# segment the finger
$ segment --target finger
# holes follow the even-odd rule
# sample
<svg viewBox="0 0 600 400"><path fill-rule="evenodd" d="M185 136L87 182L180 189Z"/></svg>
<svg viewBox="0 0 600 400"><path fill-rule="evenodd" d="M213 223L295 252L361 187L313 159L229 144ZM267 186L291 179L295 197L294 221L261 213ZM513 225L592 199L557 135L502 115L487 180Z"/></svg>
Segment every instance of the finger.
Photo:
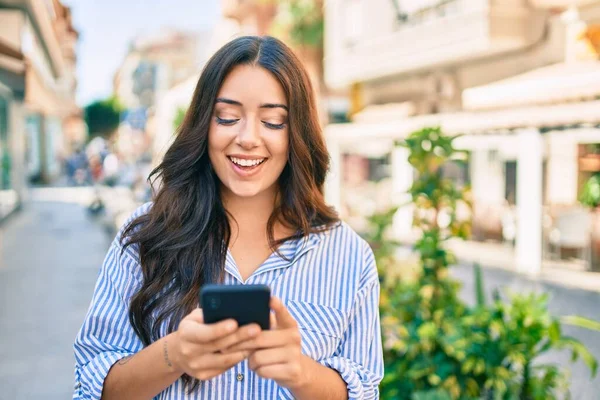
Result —
<svg viewBox="0 0 600 400"><path fill-rule="evenodd" d="M185 338L191 342L197 343L208 344L226 336L236 331L237 327L237 324L235 320L226 320L211 324L202 324L194 322L187 324L183 333Z"/></svg>
<svg viewBox="0 0 600 400"><path fill-rule="evenodd" d="M195 378L201 381L209 380L217 376L222 374L226 370L212 369L210 370L202 370L192 374Z"/></svg>
<svg viewBox="0 0 600 400"><path fill-rule="evenodd" d="M243 350L248 350L252 351L260 349L283 347L299 340L299 332L296 330L272 330L268 331L263 331L256 337L234 345L225 350L228 352Z"/></svg>
<svg viewBox="0 0 600 400"><path fill-rule="evenodd" d="M227 370L245 359L249 356L249 352L245 351L238 351L236 352L220 354L222 353L210 353L205 356L203 364L210 367L212 369Z"/></svg>
<svg viewBox="0 0 600 400"><path fill-rule="evenodd" d="M222 338L218 339L210 344L209 347L212 351L221 351L231 347L235 345L246 341L257 336L261 331L260 327L256 324L251 324L242 327L238 329L233 333L229 335Z"/></svg>
<svg viewBox="0 0 600 400"><path fill-rule="evenodd" d="M270 307L274 310L275 314L277 329L296 328L297 326L297 322L289 312L281 300L275 297L272 297L270 303Z"/></svg>
<svg viewBox="0 0 600 400"><path fill-rule="evenodd" d="M196 378L202 380L209 380L216 376L220 375L248 357L248 352L239 352L237 353L232 353L227 355L223 355L216 353L212 353L202 357L200 361L195 367L195 371L192 375Z"/></svg>
<svg viewBox="0 0 600 400"><path fill-rule="evenodd" d="M284 347L269 349L259 350L251 354L248 358L248 365L251 370L255 370L262 367L275 364L281 364L286 362L289 358L289 350Z"/></svg>
<svg viewBox="0 0 600 400"><path fill-rule="evenodd" d="M259 376L263 378L268 379L283 381L293 379L301 374L297 367L290 364L282 364L274 364L257 368L254 372Z"/></svg>

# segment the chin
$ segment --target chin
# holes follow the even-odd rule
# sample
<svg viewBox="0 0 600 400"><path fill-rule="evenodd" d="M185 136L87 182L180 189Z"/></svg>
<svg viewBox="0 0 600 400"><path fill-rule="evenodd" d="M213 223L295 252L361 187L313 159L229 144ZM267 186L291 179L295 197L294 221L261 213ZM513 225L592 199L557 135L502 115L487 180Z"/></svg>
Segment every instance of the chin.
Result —
<svg viewBox="0 0 600 400"><path fill-rule="evenodd" d="M228 188L231 194L238 197L247 198L255 197L263 191L262 188L255 185L233 185Z"/></svg>

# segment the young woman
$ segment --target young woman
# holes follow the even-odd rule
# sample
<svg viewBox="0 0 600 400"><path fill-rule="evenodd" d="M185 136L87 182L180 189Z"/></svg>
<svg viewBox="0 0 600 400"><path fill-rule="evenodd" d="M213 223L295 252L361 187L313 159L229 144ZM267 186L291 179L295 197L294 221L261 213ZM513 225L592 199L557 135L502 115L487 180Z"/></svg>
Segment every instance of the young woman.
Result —
<svg viewBox="0 0 600 400"><path fill-rule="evenodd" d="M201 76L183 124L162 162L150 176L160 179L160 187L152 203L140 207L115 238L103 264L88 314L75 341L76 371L75 399L84 399L336 399L378 399L378 385L384 373L378 312L379 282L371 248L324 203L322 190L328 166L328 155L321 132L310 82L299 60L282 42L270 37L241 37L225 45L209 60ZM205 325L198 303L200 287L208 282L230 284L267 284L272 290L273 329L262 331L255 324L239 327L231 320Z"/></svg>

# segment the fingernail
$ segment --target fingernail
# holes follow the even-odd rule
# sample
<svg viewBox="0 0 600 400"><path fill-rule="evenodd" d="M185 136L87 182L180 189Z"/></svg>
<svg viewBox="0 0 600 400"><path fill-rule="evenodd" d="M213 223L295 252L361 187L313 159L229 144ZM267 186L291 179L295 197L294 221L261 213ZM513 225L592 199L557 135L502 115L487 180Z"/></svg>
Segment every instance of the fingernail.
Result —
<svg viewBox="0 0 600 400"><path fill-rule="evenodd" d="M259 333L259 328L255 326L252 326L248 328L248 333L250 336L254 336Z"/></svg>

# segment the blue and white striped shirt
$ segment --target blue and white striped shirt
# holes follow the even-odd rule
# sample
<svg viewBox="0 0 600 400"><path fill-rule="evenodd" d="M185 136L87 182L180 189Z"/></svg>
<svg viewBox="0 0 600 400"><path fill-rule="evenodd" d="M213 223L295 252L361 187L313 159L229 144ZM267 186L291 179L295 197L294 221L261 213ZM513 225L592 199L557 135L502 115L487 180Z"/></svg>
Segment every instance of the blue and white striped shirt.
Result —
<svg viewBox="0 0 600 400"><path fill-rule="evenodd" d="M383 376L383 360L378 308L379 300L379 282L373 254L368 244L343 222L327 231L284 243L279 249L288 261L273 253L244 283L231 255L227 254L225 269L225 284L265 284L270 286L273 295L281 298L299 325L302 339L302 352L322 364L337 371L347 384L349 399L379 399L378 386ZM134 332L128 318L128 308L131 297L141 285L142 275L138 255L131 246L121 255L120 231L114 240L103 263L89 310L74 345L76 362L74 399L100 399L104 380L111 366L120 359L142 350L143 344ZM191 399L293 399L290 391L256 375L249 368L246 360L209 381L203 381L195 392L187 394L182 379L178 380L155 398L160 400ZM149 203L137 209L132 218L148 211Z"/></svg>

